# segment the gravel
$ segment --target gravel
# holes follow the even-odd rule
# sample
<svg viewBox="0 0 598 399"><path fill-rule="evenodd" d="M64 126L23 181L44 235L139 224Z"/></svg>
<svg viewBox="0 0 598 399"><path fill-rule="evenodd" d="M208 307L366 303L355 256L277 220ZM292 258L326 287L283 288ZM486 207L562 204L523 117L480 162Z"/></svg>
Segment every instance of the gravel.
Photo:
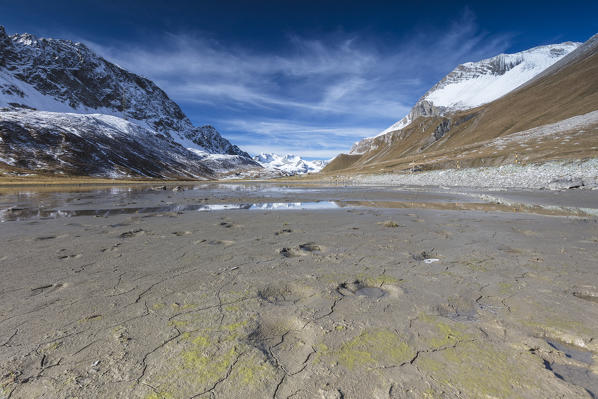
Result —
<svg viewBox="0 0 598 399"><path fill-rule="evenodd" d="M487 167L430 171L407 174L394 174L341 176L332 178L338 183L361 185L406 185L429 186L471 187L482 188L524 188L557 190L575 188L598 189L598 157L586 160L578 161L553 161L540 164L517 165L512 164L495 167Z"/></svg>

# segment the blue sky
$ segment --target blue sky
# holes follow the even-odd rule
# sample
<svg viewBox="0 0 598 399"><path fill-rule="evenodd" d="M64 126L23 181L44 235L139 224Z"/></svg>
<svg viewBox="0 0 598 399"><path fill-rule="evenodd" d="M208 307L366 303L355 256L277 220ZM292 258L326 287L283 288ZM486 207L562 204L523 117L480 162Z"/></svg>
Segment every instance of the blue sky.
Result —
<svg viewBox="0 0 598 399"><path fill-rule="evenodd" d="M325 159L347 150L360 138L376 134L404 116L422 94L461 62L474 61L504 52L516 52L538 45L568 41L584 41L598 31L598 2L510 2L441 2L339 1L149 1L35 1L9 2L0 0L0 21L10 33L28 32L40 36L70 39L85 42L109 60L153 80L178 103L195 124L212 124L228 139L251 153L266 152L295 153L310 159Z"/></svg>

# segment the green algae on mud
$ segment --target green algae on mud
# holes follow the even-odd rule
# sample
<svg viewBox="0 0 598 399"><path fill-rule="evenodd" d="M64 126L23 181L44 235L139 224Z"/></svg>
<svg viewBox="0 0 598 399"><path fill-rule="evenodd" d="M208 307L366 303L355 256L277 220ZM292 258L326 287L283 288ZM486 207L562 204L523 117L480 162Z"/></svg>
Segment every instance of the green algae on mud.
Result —
<svg viewBox="0 0 598 399"><path fill-rule="evenodd" d="M383 274L384 275L379 275L374 277L363 275L358 276L358 279L364 281L367 286L374 287L380 287L383 285L394 285L398 284L401 280L392 276L387 275Z"/></svg>
<svg viewBox="0 0 598 399"><path fill-rule="evenodd" d="M538 386L536 379L530 376L529 369L534 369L539 373L545 372L541 359L525 353L520 354L501 351L493 349L491 345L481 344L475 341L467 341L440 351L421 353L416 362L417 367L440 383L443 388L460 392L467 392L469 397L496 398L549 397L552 391L550 386Z"/></svg>
<svg viewBox="0 0 598 399"><path fill-rule="evenodd" d="M325 345L321 345L318 358L320 360L330 362L337 362L349 370L353 370L357 368L370 368L378 366L399 365L409 361L415 356L416 351L406 343L404 339L394 332L389 330L381 329L377 330L368 330L341 345L337 350L331 350Z"/></svg>
<svg viewBox="0 0 598 399"><path fill-rule="evenodd" d="M449 322L441 321L441 317L420 314L416 320L421 324L414 324L418 330L419 339L426 348L420 351L413 362L418 369L439 384L438 389L446 393L452 392L456 395L466 392L468 397L477 398L526 398L549 397L560 388L560 380L548 379L549 383L539 385L536 376L546 372L542 358L524 350L519 350L515 347L502 345L500 349L491 342L482 339L477 332L468 332L468 323Z"/></svg>
<svg viewBox="0 0 598 399"><path fill-rule="evenodd" d="M174 340L165 346L164 355L168 358L160 364L159 371L152 373L144 384L153 387L153 391L147 395L145 399L164 398L169 399L206 393L225 380L235 383L241 383L249 390L260 390L273 383L278 371L258 349L246 343L247 334L245 328L249 322L245 320L222 326L216 329L205 329L198 332L187 331L181 334L178 341Z"/></svg>
<svg viewBox="0 0 598 399"><path fill-rule="evenodd" d="M515 397L513 389L513 385L520 385L520 374L513 371L515 365L509 364L506 354L486 348L471 342L467 342L454 347L449 347L441 351L421 354L416 361L417 366L423 371L429 374L442 385L465 392L474 397L482 397L511 398Z"/></svg>
<svg viewBox="0 0 598 399"><path fill-rule="evenodd" d="M434 324L434 332L432 336L425 340L426 344L428 345L428 349L436 350L437 349L444 348L456 345L462 342L474 340L473 336L462 331L460 327L455 322L452 326L447 323L440 321L436 321Z"/></svg>

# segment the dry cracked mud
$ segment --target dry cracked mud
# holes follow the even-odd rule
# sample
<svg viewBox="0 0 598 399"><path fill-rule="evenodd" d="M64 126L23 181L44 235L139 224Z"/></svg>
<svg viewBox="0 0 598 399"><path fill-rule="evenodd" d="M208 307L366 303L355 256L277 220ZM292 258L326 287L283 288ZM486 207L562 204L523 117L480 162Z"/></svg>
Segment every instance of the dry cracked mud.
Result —
<svg viewBox="0 0 598 399"><path fill-rule="evenodd" d="M592 398L598 396L598 223L597 218L486 210L342 207L337 209L280 211L228 210L209 212L157 212L146 214L117 213L103 217L89 215L0 222L0 398L165 398L463 398ZM439 261L425 263L431 256ZM225 200L235 200L233 192Z"/></svg>

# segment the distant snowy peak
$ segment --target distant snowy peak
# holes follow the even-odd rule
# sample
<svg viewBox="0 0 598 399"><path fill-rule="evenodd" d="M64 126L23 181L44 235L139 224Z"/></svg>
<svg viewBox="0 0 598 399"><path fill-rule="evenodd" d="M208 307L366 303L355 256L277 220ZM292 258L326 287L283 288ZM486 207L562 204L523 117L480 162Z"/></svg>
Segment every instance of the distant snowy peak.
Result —
<svg viewBox="0 0 598 399"><path fill-rule="evenodd" d="M311 173L319 172L328 162L328 161L321 160L307 161L298 156L292 154L282 155L271 153L262 153L252 158L265 168L272 170L276 170L288 175Z"/></svg>
<svg viewBox="0 0 598 399"><path fill-rule="evenodd" d="M525 83L579 47L582 43L572 42L541 46L513 54L502 54L476 62L470 62L460 65L441 80L420 98L409 114L382 132L378 136L404 128L418 117L440 115L447 112L470 109L494 101ZM366 148L357 142L353 149Z"/></svg>
<svg viewBox="0 0 598 399"><path fill-rule="evenodd" d="M29 34L8 35L0 25L0 108L30 108L45 111L87 114L91 113L113 115L130 121L171 138L185 147L198 149L209 153L232 154L250 158L249 154L228 142L212 127L195 127L177 104L168 97L166 93L150 80L130 72L108 61L96 54L84 44L61 39L39 38Z"/></svg>

